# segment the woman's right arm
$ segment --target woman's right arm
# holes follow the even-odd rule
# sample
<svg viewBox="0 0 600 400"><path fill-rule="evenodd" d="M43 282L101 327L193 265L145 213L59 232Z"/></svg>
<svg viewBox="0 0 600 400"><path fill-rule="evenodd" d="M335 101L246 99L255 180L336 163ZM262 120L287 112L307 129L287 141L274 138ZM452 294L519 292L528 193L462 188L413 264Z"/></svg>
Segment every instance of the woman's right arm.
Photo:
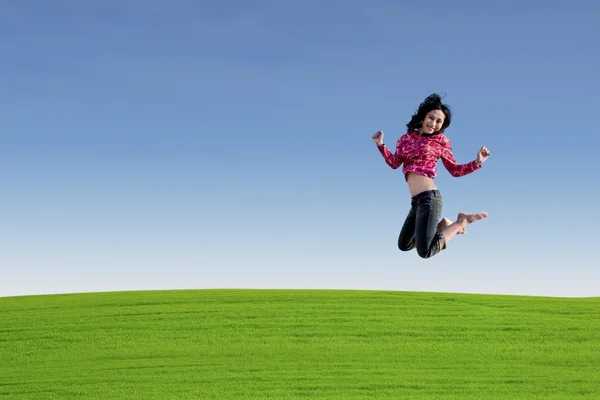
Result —
<svg viewBox="0 0 600 400"><path fill-rule="evenodd" d="M397 142L395 155L391 153L391 152L383 142L383 132L379 131L372 136L374 140L378 149L384 158L385 162L393 169L396 169L400 167L404 161L404 159L401 155L401 137Z"/></svg>

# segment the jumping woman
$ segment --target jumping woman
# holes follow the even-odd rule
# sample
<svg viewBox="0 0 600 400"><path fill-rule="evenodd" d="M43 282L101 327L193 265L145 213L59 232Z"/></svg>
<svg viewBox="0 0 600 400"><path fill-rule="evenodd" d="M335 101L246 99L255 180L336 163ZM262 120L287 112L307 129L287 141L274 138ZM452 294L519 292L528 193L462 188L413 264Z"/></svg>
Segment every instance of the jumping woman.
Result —
<svg viewBox="0 0 600 400"><path fill-rule="evenodd" d="M430 258L446 248L449 241L457 234L466 234L465 227L469 224L487 217L488 213L468 214L463 212L459 213L455 222L442 217L443 198L432 180L436 177L436 162L441 158L443 165L453 177L460 177L471 173L481 168L482 163L491 155L488 149L482 146L475 159L467 164L458 164L453 154L450 140L443 134L451 122L451 111L449 105L443 104L439 95L433 93L423 101L407 126L408 130L397 142L395 154L392 154L383 141L384 135L382 131L377 131L372 137L386 163L394 170L404 164L403 171L411 197L411 207L399 235L398 246L401 251L410 251L416 247L418 255L423 258Z"/></svg>

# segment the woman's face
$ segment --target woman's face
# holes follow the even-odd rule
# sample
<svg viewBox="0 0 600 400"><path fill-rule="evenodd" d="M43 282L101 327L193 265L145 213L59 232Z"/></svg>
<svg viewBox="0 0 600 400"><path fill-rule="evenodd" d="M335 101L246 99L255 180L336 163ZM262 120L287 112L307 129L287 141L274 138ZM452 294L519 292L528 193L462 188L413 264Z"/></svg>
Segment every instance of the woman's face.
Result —
<svg viewBox="0 0 600 400"><path fill-rule="evenodd" d="M442 126L445 119L445 115L442 110L433 110L427 113L425 117L422 125L421 132L427 134L431 134L440 130Z"/></svg>

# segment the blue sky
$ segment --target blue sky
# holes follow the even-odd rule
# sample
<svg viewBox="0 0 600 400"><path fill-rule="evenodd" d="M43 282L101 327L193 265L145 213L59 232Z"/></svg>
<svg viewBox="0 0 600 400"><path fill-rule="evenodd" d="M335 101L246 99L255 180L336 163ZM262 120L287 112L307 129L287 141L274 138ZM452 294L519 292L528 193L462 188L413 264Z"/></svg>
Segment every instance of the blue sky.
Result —
<svg viewBox="0 0 600 400"><path fill-rule="evenodd" d="M49 2L5 0L0 1L0 105L1 109L0 160L2 191L0 198L0 296L118 290L240 288L373 289L564 296L600 296L600 259L597 160L600 96L600 53L598 49L600 6L592 1L487 3L483 2L311 1L115 1L57 0ZM396 249L397 236L411 202L401 171L389 169L370 138L373 132L383 129L387 146L393 146L419 103L431 92L443 93L455 116L447 133L459 163L472 161L483 144L493 153L482 169L466 177L452 178L439 161L436 183L444 197L444 214L454 219L459 211L490 213L487 220L470 226L468 235L451 240L448 249L428 261Z"/></svg>

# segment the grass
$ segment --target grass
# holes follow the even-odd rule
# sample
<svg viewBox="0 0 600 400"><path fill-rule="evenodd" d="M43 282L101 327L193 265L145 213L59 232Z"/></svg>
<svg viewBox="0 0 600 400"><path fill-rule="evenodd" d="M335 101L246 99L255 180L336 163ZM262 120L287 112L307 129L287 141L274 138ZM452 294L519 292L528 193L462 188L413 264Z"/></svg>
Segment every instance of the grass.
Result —
<svg viewBox="0 0 600 400"><path fill-rule="evenodd" d="M358 291L276 290L200 290L103 293L0 298L0 399L345 399L600 399L600 298L575 299L459 294Z"/></svg>

